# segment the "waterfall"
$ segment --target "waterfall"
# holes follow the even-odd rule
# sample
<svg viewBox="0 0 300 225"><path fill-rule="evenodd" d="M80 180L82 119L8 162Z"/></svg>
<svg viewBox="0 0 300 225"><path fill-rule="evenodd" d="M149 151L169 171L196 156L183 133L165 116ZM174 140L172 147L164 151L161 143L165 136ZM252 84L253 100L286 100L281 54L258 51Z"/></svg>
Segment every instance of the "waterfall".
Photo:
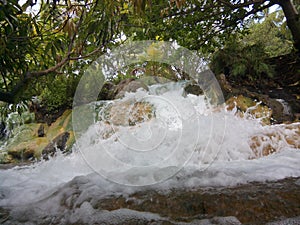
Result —
<svg viewBox="0 0 300 225"><path fill-rule="evenodd" d="M225 107L211 108L204 95L198 96L184 93L184 84L169 83L151 86L148 92L140 89L135 93L126 93L125 97L121 99L107 102L97 102L92 106L97 106L94 122L77 141L73 148L73 153L67 156L59 154L47 161L41 161L29 166L17 167L7 170L0 170L0 207L7 207L24 206L35 203L40 205L42 211L59 213L61 209L58 202L77 192L75 186L85 193L83 198L97 194L97 198L133 192L137 190L154 189L165 191L175 188L185 188L219 186L230 186L255 181L275 180L293 176L300 176L300 151L287 139L296 134L300 124L296 123L287 128L282 125L272 125L264 126L260 124L259 120L241 118L234 115L233 111L227 111ZM128 116L131 123L114 122L112 118L118 107L128 103L137 107L135 112L139 113L146 108L146 117L140 117L133 113ZM272 154L264 155L262 146L272 146L278 150ZM257 148L253 148L253 137L256 141Z"/></svg>

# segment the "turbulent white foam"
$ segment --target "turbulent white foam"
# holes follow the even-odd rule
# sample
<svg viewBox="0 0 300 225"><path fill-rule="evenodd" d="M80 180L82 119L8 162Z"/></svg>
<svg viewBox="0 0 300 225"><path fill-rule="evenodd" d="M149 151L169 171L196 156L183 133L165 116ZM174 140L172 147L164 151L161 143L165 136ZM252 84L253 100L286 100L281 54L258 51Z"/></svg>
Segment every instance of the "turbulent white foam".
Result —
<svg viewBox="0 0 300 225"><path fill-rule="evenodd" d="M150 89L150 94L142 91L135 93L127 93L123 100L134 99L138 100L142 99L154 105L156 117L148 121L132 126L114 126L110 137L103 138L102 133L111 132L112 127L100 121L90 127L78 142L72 154L67 156L59 155L47 161L37 163L31 166L0 171L0 206L22 205L47 199L47 204L43 206L58 210L60 209L54 205L62 198L75 192L74 182L86 193L82 198L86 198L97 195L97 199L110 194L128 193L147 188L166 190L178 187L217 186L229 186L252 181L274 180L292 176L300 176L300 151L291 147L286 143L282 146L280 152L257 159L249 144L250 137L257 134L262 134L266 131L281 129L280 126L262 126L257 120L248 120L236 117L233 113L224 110L214 111L207 106L204 96L182 95L182 88L167 88L163 89ZM115 183L132 184L155 184L149 187L134 187L124 186Z"/></svg>

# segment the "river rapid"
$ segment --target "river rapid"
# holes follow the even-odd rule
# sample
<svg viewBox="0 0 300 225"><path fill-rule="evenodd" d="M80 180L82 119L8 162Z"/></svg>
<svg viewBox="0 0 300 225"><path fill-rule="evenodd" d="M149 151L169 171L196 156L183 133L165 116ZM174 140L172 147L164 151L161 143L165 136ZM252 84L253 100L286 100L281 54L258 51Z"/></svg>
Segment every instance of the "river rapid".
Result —
<svg viewBox="0 0 300 225"><path fill-rule="evenodd" d="M111 211L97 207L97 203L109 197L117 198L122 196L129 201L132 193L154 191L162 194L177 190L193 190L201 188L226 188L256 182L276 181L282 179L292 177L300 177L300 150L290 144L282 137L297 134L295 130L300 124L294 122L293 127L288 129L283 125L262 125L260 119L236 116L236 109L227 112L225 105L217 108L210 107L204 95L198 96L184 93L183 84L169 83L149 87L149 91L139 90L135 93L126 93L125 97L120 100L105 102L96 102L92 105L98 109L95 122L78 138L71 154L65 155L59 153L47 161L42 161L26 166L18 166L11 169L0 170L0 206L4 214L2 224L123 224L131 218L144 224L157 221L168 221L168 219L156 213L130 210L125 208ZM106 108L112 104L120 104L120 102L145 102L151 106L152 116L130 125L119 123L108 123ZM260 147L269 144L276 147L276 152L268 155L262 154L263 148L258 148L254 151L251 147L252 137L260 135ZM270 138L267 133L280 134Z"/></svg>

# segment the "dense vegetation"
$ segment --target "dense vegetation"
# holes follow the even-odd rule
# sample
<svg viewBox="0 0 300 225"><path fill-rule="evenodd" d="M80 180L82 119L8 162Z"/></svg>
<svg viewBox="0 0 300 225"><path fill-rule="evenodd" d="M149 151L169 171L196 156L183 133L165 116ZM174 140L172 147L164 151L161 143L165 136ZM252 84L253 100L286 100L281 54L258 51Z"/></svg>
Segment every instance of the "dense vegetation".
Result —
<svg viewBox="0 0 300 225"><path fill-rule="evenodd" d="M201 0L171 0L167 1L157 0L52 0L42 1L28 0L24 2L13 0L0 0L0 71L1 75L0 88L0 99L4 108L9 104L14 104L35 98L52 113L62 107L70 107L77 84L85 68L96 58L108 50L122 43L137 40L155 40L175 41L183 46L200 52L212 62L213 69L218 73L227 71L231 75L242 78L247 76L251 81L263 76L273 77L274 70L265 60L270 57L286 54L292 51L298 52L300 43L299 0L249 0L245 1ZM157 66L148 63L143 70L149 73L154 69L172 75L172 69L164 65ZM113 82L117 82L126 77L135 77L133 73L120 73ZM270 7L277 5L277 8L270 11ZM183 74L175 79L186 78ZM127 70L132 71L133 67Z"/></svg>

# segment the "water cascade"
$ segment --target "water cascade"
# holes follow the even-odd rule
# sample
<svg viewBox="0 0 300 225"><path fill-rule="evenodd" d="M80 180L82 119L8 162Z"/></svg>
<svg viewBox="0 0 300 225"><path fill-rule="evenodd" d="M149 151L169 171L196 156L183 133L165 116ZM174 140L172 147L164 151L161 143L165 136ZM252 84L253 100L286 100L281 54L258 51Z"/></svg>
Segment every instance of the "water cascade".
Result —
<svg viewBox="0 0 300 225"><path fill-rule="evenodd" d="M106 211L96 214L92 206L108 196L128 195L137 191L157 190L163 192L183 188L232 186L255 181L269 181L281 179L287 177L300 177L300 155L298 138L300 123L296 123L289 125L262 125L258 119L236 117L234 111L227 111L226 107L210 108L204 95L184 94L183 84L169 83L151 86L148 92L139 89L136 93L126 93L125 97L119 100L104 102L95 102L93 106L98 109L95 121L77 141L73 148L72 154L66 156L59 153L47 161L41 161L29 166L17 167L6 170L0 170L0 207L12 209L11 217L19 222L28 221L32 218L39 218L46 224L51 223L51 218L59 218L60 224L75 223L80 218L87 223L91 223L99 217L106 221L118 218L124 218L131 215L137 218L146 218L156 220L157 215L146 213L135 213L126 209L110 212ZM118 118L117 106L127 105L134 106L129 116L129 120L119 121L125 116L120 114L122 118ZM264 152L265 148L270 148L274 151Z"/></svg>

